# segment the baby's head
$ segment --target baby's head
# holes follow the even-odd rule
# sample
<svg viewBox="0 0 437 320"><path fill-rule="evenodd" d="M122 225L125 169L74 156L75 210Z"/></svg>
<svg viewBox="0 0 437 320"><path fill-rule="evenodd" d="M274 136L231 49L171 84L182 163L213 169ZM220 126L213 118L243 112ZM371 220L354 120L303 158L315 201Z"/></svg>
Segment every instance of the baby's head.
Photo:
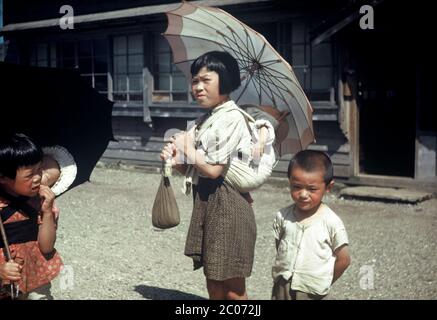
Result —
<svg viewBox="0 0 437 320"><path fill-rule="evenodd" d="M42 168L41 167L41 162L43 158L43 152L32 140L23 134L15 134L2 135L0 139L0 188L9 193L15 196L26 196L30 197L38 194L41 181Z"/></svg>
<svg viewBox="0 0 437 320"><path fill-rule="evenodd" d="M323 152L311 150L305 150L297 153L289 163L287 175L290 183L290 193L292 198L301 212L311 214L315 212L319 206L325 193L330 191L334 183L333 178L333 165L328 155Z"/></svg>

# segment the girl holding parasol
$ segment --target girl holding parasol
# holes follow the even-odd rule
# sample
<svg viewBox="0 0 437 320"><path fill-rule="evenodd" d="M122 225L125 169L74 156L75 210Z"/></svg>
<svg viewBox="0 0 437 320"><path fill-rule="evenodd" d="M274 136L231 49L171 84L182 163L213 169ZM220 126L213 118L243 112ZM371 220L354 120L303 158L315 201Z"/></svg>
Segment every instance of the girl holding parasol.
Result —
<svg viewBox="0 0 437 320"><path fill-rule="evenodd" d="M244 157L249 157L251 146L251 135L247 125L246 117L238 106L230 99L229 94L240 86L240 74L237 62L229 53L214 51L199 56L191 65L192 83L192 92L199 105L208 110L207 114L197 119L195 128L172 139L163 149L161 155L162 160L172 159L173 166L186 176L187 192L193 187L194 205L184 253L193 259L194 269L203 268L210 299L247 299L245 279L251 275L256 237L256 227L254 213L251 206L239 192L224 179L231 159L236 153ZM182 157L186 157L188 164L178 164L176 160Z"/></svg>

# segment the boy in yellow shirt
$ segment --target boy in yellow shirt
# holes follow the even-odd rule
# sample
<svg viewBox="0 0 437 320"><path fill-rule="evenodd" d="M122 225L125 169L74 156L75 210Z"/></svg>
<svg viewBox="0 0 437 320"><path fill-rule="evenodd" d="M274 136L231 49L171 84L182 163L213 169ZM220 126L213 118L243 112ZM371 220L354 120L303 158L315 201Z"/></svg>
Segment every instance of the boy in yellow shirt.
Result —
<svg viewBox="0 0 437 320"><path fill-rule="evenodd" d="M322 200L323 196L330 191L334 183L333 178L333 167L330 158L323 152L308 150L297 153L289 163L288 174L290 185L290 193L294 203L287 207L282 209L276 214L273 225L277 251L274 265L272 271L274 282L272 293L272 300L292 300L323 299L328 293L332 284L340 277L350 264L350 258L348 250L348 237L342 221Z"/></svg>

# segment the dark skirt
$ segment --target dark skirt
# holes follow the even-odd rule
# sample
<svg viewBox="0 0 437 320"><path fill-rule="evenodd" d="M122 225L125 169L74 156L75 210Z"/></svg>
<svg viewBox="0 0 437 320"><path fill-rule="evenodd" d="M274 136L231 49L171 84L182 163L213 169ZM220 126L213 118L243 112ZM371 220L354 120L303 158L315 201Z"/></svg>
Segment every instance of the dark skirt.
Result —
<svg viewBox="0 0 437 320"><path fill-rule="evenodd" d="M198 184L193 188L194 204L192 216L185 247L185 254L193 259L195 270L203 266L206 279L221 281L233 278L245 278L250 276L252 270L256 237L256 224L253 210L251 206L236 189L231 186L222 177L215 179L199 178Z"/></svg>

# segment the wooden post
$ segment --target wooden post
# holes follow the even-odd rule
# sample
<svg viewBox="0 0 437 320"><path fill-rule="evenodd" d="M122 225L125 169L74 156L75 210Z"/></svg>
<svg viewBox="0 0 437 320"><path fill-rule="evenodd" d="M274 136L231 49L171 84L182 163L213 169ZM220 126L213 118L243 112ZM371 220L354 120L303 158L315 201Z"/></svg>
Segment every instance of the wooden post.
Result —
<svg viewBox="0 0 437 320"><path fill-rule="evenodd" d="M148 68L143 68L143 121L148 123L152 122L151 116L150 109L149 107L152 102L152 93L154 85L153 81L153 77L150 72Z"/></svg>
<svg viewBox="0 0 437 320"><path fill-rule="evenodd" d="M359 164L360 153L359 146L359 109L357 103L357 95L356 80L354 76L354 72L351 71L346 74L345 81L343 84L344 88L344 99L348 106L349 117L348 122L348 136L350 145L351 161L350 176L355 176L359 175L360 171Z"/></svg>

